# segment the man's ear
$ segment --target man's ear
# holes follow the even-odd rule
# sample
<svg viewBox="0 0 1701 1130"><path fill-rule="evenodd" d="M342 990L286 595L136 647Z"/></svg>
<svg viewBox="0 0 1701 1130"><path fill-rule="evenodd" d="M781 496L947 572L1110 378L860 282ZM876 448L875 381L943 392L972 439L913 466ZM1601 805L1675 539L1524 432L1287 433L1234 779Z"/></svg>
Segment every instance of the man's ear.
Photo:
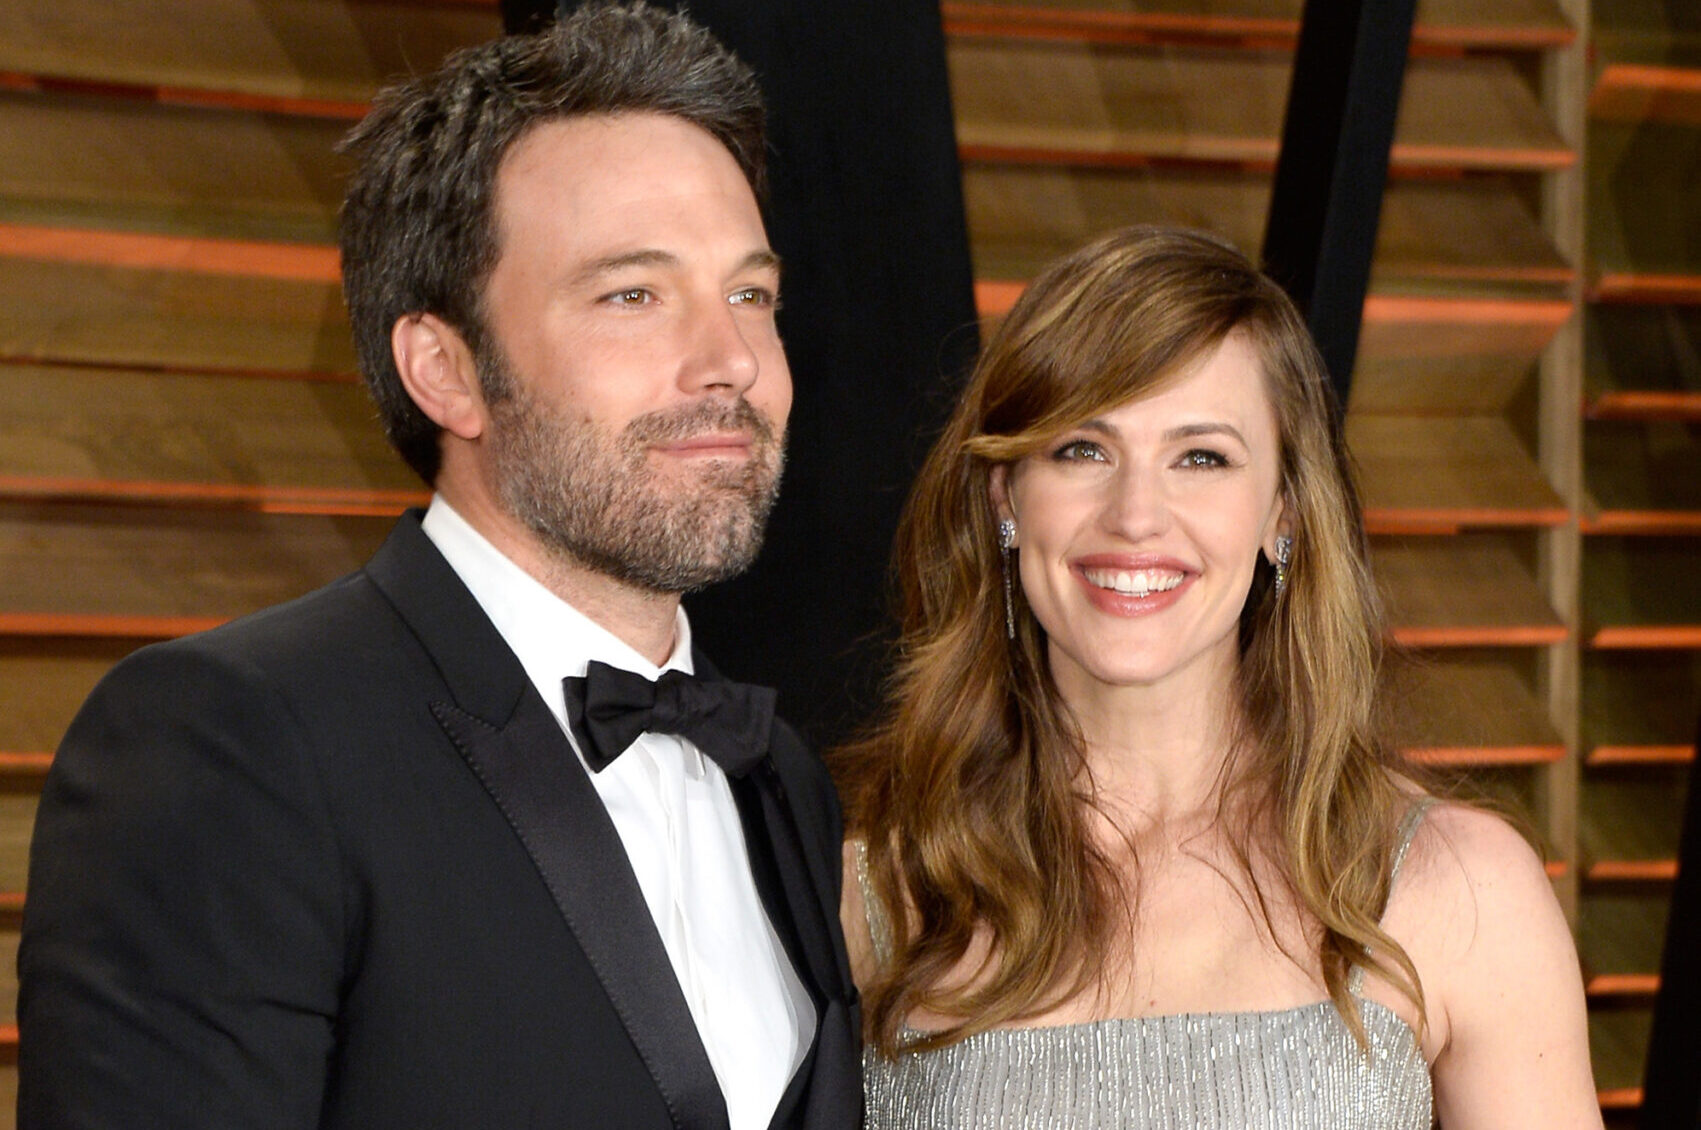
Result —
<svg viewBox="0 0 1701 1130"><path fill-rule="evenodd" d="M393 325L391 337L392 354L404 388L423 413L445 431L464 440L476 440L484 431L488 422L472 354L459 332L434 314L424 313L403 316Z"/></svg>

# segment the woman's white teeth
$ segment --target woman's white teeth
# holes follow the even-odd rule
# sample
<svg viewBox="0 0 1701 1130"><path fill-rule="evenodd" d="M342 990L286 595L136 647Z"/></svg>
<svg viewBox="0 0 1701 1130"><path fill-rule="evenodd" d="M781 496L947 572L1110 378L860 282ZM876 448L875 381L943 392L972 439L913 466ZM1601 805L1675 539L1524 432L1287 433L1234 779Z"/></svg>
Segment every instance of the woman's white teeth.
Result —
<svg viewBox="0 0 1701 1130"><path fill-rule="evenodd" d="M1180 572L1153 570L1127 571L1097 570L1085 570L1086 579L1097 587L1114 590L1120 594L1142 597L1154 592L1168 591L1178 586L1184 577Z"/></svg>

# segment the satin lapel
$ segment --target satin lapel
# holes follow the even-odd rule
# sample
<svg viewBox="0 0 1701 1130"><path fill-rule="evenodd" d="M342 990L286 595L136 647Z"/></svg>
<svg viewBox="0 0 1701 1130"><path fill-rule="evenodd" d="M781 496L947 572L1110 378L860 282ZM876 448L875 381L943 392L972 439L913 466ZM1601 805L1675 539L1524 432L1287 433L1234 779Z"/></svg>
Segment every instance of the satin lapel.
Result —
<svg viewBox="0 0 1701 1130"><path fill-rule="evenodd" d="M533 694L523 696L511 720L500 729L447 702L432 702L433 713L508 820L531 857L559 909L590 962L679 1128L727 1130L728 1117L718 1083L616 830L547 707Z"/></svg>
<svg viewBox="0 0 1701 1130"><path fill-rule="evenodd" d="M731 782L759 890L768 916L787 948L794 967L819 1009L826 1000L841 996L831 936L825 917L826 900L807 872L803 847L782 781L770 757L744 777Z"/></svg>

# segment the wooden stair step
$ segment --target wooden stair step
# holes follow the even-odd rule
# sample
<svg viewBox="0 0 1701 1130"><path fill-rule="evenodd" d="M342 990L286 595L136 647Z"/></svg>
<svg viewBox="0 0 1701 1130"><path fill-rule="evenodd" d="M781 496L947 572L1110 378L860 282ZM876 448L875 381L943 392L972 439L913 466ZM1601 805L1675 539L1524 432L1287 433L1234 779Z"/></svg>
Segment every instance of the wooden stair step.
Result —
<svg viewBox="0 0 1701 1130"><path fill-rule="evenodd" d="M1380 217L1375 271L1390 279L1404 276L1468 281L1497 280L1564 285L1574 280L1576 272L1557 251L1509 178L1490 175L1456 179L1394 181L1385 192Z"/></svg>
<svg viewBox="0 0 1701 1130"><path fill-rule="evenodd" d="M19 224L120 229L178 235L328 244L333 241L347 163L333 152L350 123L275 113L164 105L134 100L0 91L0 116L8 125L0 134L0 220Z"/></svg>
<svg viewBox="0 0 1701 1130"><path fill-rule="evenodd" d="M1589 864L1583 871L1585 880L1592 884L1666 884L1675 880L1677 873L1677 860L1673 858L1660 859L1615 859L1603 860Z"/></svg>
<svg viewBox="0 0 1701 1130"><path fill-rule="evenodd" d="M1701 533L1701 443L1690 425L1680 422L1593 422L1584 429L1584 473L1593 505L1586 529L1596 532Z"/></svg>
<svg viewBox="0 0 1701 1130"><path fill-rule="evenodd" d="M7 254L0 231L0 360L46 361L198 372L268 373L317 376L353 374L356 367L339 286L333 282L86 262L66 262Z"/></svg>
<svg viewBox="0 0 1701 1130"><path fill-rule="evenodd" d="M339 256L335 248L303 244L82 228L50 227L0 222L0 257L61 263L326 284L336 284L340 278Z"/></svg>
<svg viewBox="0 0 1701 1130"><path fill-rule="evenodd" d="M1552 609L1535 581L1529 535L1477 532L1444 537L1373 537L1371 559L1387 602L1395 640L1407 646L1427 648L1480 647L1536 647L1563 641L1569 634L1565 624Z"/></svg>
<svg viewBox="0 0 1701 1130"><path fill-rule="evenodd" d="M1701 274L1651 271L1605 269L1597 273L1590 286L1589 296L1592 301L1604 303L1664 304L1701 305Z"/></svg>
<svg viewBox="0 0 1701 1130"><path fill-rule="evenodd" d="M1374 294L1368 298L1349 407L1351 415L1385 415L1439 413L1459 415L1498 415L1519 401L1533 380L1538 359L1575 310L1570 302L1542 299L1445 298Z"/></svg>
<svg viewBox="0 0 1701 1130"><path fill-rule="evenodd" d="M1585 993L1592 1003L1603 998L1652 998L1658 994L1660 981L1658 973L1612 973L1591 975L1585 982Z"/></svg>
<svg viewBox="0 0 1701 1130"><path fill-rule="evenodd" d="M1653 121L1686 126L1701 126L1701 68L1622 62L1612 62L1601 68L1588 102L1588 113L1594 120L1635 123Z"/></svg>
<svg viewBox="0 0 1701 1130"><path fill-rule="evenodd" d="M496 5L420 0L361 0L355 3L328 3L323 0L11 0L0 8L0 72L79 79L95 82L329 101L366 101L376 87L394 78L431 69L453 48L491 39L502 32Z"/></svg>
<svg viewBox="0 0 1701 1130"><path fill-rule="evenodd" d="M1636 745L1598 746L1589 751L1585 758L1585 764L1591 767L1614 766L1658 766L1678 764L1685 765L1692 764L1696 758L1696 747L1692 745Z"/></svg>
<svg viewBox="0 0 1701 1130"><path fill-rule="evenodd" d="M1594 865L1588 874L1606 877L1665 879L1668 866L1675 873L1689 766L1682 764L1590 771L1580 795L1578 818L1579 852Z"/></svg>
<svg viewBox="0 0 1701 1130"><path fill-rule="evenodd" d="M145 641L130 639L94 639L0 636L0 748L8 759L4 769L8 777L23 780L40 774L41 762L55 748L83 700L112 665Z"/></svg>
<svg viewBox="0 0 1701 1130"><path fill-rule="evenodd" d="M1585 420L1701 420L1701 305L1635 305L1621 304L1591 306L1586 319Z"/></svg>
<svg viewBox="0 0 1701 1130"><path fill-rule="evenodd" d="M1080 39L1114 43L1220 42L1246 44L1291 43L1297 36L1303 0L1139 0L999 0L945 0L942 6L947 33ZM1413 31L1414 51L1448 48L1538 50L1562 47L1574 41L1575 33L1551 0L1505 0L1486 10L1469 0L1419 0Z"/></svg>
<svg viewBox="0 0 1701 1130"><path fill-rule="evenodd" d="M1622 978L1623 992L1611 994L1613 1005L1631 1002L1637 980L1645 985L1660 967L1669 909L1667 891L1659 884L1606 883L1590 885L1579 894L1577 922L1578 953L1590 981L1597 977Z"/></svg>
<svg viewBox="0 0 1701 1130"><path fill-rule="evenodd" d="M1589 206L1587 240L1595 274L1590 296L1600 302L1645 302L1689 304L1701 303L1701 220L1694 209L1672 205L1693 198L1695 170L1701 167L1701 129L1683 123L1649 122L1631 125L1599 121L1591 124L1587 169Z"/></svg>
<svg viewBox="0 0 1701 1130"><path fill-rule="evenodd" d="M1152 168L1125 170L971 164L964 169L964 191L977 276L988 279L1020 280L1032 277L1044 264L1109 229L1137 223L1172 223L1215 230L1245 251L1254 255L1262 242L1270 189L1268 177L1218 168ZM1436 279L1466 282L1483 280L1566 284L1575 274L1554 249L1510 181L1496 176L1464 179L1392 182L1384 199L1372 286Z"/></svg>
<svg viewBox="0 0 1701 1130"><path fill-rule="evenodd" d="M366 390L353 384L170 374L103 369L0 364L0 395L12 408L0 426L0 498L100 500L389 514L424 501L426 490L387 445Z"/></svg>
<svg viewBox="0 0 1701 1130"><path fill-rule="evenodd" d="M0 889L21 890L26 886L28 865L28 847L34 824L38 798L34 792L0 793Z"/></svg>
<svg viewBox="0 0 1701 1130"><path fill-rule="evenodd" d="M1122 166L1166 159L1272 165L1276 154L1292 60L1278 52L1238 53L1174 49L1140 52L1073 44L964 39L947 45L960 148L972 159ZM1402 107L1391 159L1393 169L1488 169L1534 172L1570 167L1575 157L1545 117L1533 93L1508 61L1494 58L1415 59L1407 71Z"/></svg>
<svg viewBox="0 0 1701 1130"><path fill-rule="evenodd" d="M1584 541L1582 607L1588 645L1595 648L1701 648L1701 586L1696 583L1695 562L1701 554L1701 538L1693 536L1624 536L1590 535Z"/></svg>
<svg viewBox="0 0 1701 1130"><path fill-rule="evenodd" d="M1608 624L1594 627L1586 639L1589 647L1601 649L1671 649L1686 650L1701 649L1701 623L1679 624Z"/></svg>
<svg viewBox="0 0 1701 1130"><path fill-rule="evenodd" d="M1638 1086L1633 1087L1602 1089L1597 1091L1597 1102L1603 1112L1621 1113L1639 1111L1643 1101L1643 1089ZM1618 1124L1614 1123L1614 1130L1617 1130Z"/></svg>
<svg viewBox="0 0 1701 1130"><path fill-rule="evenodd" d="M0 776L10 783L23 782L38 789L40 780L50 770L53 754L46 751L28 752L0 752Z"/></svg>
<svg viewBox="0 0 1701 1130"><path fill-rule="evenodd" d="M1367 525L1374 531L1452 531L1469 527L1544 526L1564 524L1570 514L1504 417L1393 416L1349 414L1346 426L1347 441L1360 467Z"/></svg>
<svg viewBox="0 0 1701 1130"><path fill-rule="evenodd" d="M176 510L0 501L0 634L146 636L191 630L291 598L360 567L385 537L393 521L387 518L286 515L241 511Z"/></svg>
<svg viewBox="0 0 1701 1130"><path fill-rule="evenodd" d="M1622 390L1602 392L1590 397L1585 406L1584 416L1586 420L1701 422L1701 391Z"/></svg>
<svg viewBox="0 0 1701 1130"><path fill-rule="evenodd" d="M1594 750L1589 760L1633 760L1636 750L1651 763L1670 760L1680 752L1691 753L1697 718L1701 716L1701 654L1680 651L1588 650L1582 655L1580 728L1582 744ZM1607 757L1597 757L1607 750L1622 750Z"/></svg>
<svg viewBox="0 0 1701 1130"><path fill-rule="evenodd" d="M1693 5L1681 0L1676 3L1642 0L1595 0L1591 5L1591 46L1604 60L1701 66L1701 23L1696 20Z"/></svg>
<svg viewBox="0 0 1701 1130"><path fill-rule="evenodd" d="M1566 749L1535 689L1536 669L1533 655L1521 650L1472 649L1422 653L1397 670L1391 693L1397 742L1416 762L1439 767L1499 767L1542 764L1563 758Z"/></svg>
<svg viewBox="0 0 1701 1130"><path fill-rule="evenodd" d="M1594 1068L1598 1100L1603 1110L1614 1115L1630 1115L1640 1107L1642 1100L1641 1084L1646 1059L1652 1010L1645 1002L1625 1002L1609 1007L1600 1007L1590 1008L1588 1019L1591 1062ZM1628 1125L1613 1122L1610 1126Z"/></svg>

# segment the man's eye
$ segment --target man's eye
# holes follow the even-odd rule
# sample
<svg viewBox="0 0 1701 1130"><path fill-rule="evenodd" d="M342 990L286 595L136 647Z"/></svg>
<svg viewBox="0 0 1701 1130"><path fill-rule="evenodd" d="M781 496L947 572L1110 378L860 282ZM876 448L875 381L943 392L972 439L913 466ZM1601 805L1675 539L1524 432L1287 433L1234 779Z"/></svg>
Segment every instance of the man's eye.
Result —
<svg viewBox="0 0 1701 1130"><path fill-rule="evenodd" d="M766 288L754 286L735 290L729 297L729 302L734 305L745 305L775 307L779 307L779 296L774 292Z"/></svg>
<svg viewBox="0 0 1701 1130"><path fill-rule="evenodd" d="M612 304L620 306L634 306L646 304L654 299L650 291L642 288L630 288L614 292L606 296L604 300Z"/></svg>

